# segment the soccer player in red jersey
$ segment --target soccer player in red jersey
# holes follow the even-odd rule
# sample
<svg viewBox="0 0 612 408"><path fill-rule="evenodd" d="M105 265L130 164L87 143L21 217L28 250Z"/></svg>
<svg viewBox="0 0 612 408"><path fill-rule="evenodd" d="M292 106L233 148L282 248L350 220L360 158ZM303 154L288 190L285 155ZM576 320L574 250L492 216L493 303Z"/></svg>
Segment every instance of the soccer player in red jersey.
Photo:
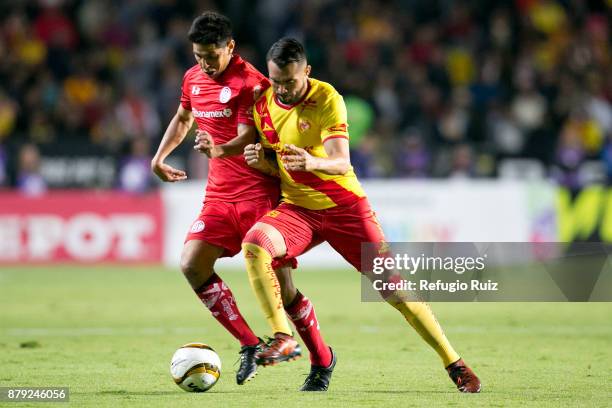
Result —
<svg viewBox="0 0 612 408"><path fill-rule="evenodd" d="M325 239L341 255L358 270L362 271L361 242L379 243L382 252L387 246L383 232L356 177L350 164L346 108L341 95L329 84L309 77L311 68L307 63L303 46L295 39L281 39L270 48L266 58L271 85L256 102L254 113L255 121L262 143L246 145L244 156L248 164L263 171L270 171L271 166L262 155L262 147L276 152L274 164L280 172L282 196L281 204L258 221L247 234L242 245L252 286L276 337L256 356L261 363L273 364L296 345L282 309L281 295L274 287L280 284L282 291L293 286L290 275L277 282L271 266L274 260L296 257L306 251L316 240ZM386 301L400 312L406 320L437 353L457 388L463 392L480 392L480 381L452 347L428 305L423 302L407 301L393 293L382 293ZM327 391L337 357L331 349L326 361L311 365L311 371L302 387L303 391ZM293 322L306 319L313 325L318 325L316 318L306 307L294 313L287 311ZM309 349L309 342L302 336Z"/></svg>
<svg viewBox="0 0 612 408"><path fill-rule="evenodd" d="M256 137L252 113L255 96L269 86L267 79L250 64L234 53L235 43L233 38L229 18L214 12L205 12L194 20L188 34L197 64L185 72L178 110L168 126L151 164L153 172L163 181L170 182L186 180L186 172L174 168L164 162L167 157L185 138L195 119L198 128L195 148L211 157L204 203L201 212L186 237L181 257L181 269L193 289L212 314L241 344L241 357L236 379L239 385L256 375L255 354L263 343L253 332L241 314L231 291L227 285L214 271L215 261L220 257L232 257L240 251L242 238L253 224L277 203L279 196L278 178L264 174L248 166L241 155L246 144L254 142ZM292 351L291 358L300 357L300 348ZM291 269L284 266L280 272Z"/></svg>

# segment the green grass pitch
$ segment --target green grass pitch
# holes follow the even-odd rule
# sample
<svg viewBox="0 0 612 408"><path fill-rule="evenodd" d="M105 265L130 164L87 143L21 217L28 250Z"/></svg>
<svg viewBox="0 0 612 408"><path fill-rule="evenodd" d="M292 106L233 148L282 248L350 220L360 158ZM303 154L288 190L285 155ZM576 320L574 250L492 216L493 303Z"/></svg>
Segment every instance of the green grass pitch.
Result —
<svg viewBox="0 0 612 408"><path fill-rule="evenodd" d="M483 392L477 396L457 393L436 356L395 310L383 303L361 303L358 273L346 270L298 270L294 276L299 288L314 301L325 339L336 349L339 359L329 392L315 395L297 392L309 369L308 358L264 369L248 385L236 386L235 375L238 345L204 309L178 271L154 267L95 266L91 267L3 267L0 271L0 386L69 386L71 403L59 406L233 407L400 406L430 407L435 406L503 407L510 406L610 406L612 399L612 303L571 304L567 303L464 303L431 305L452 343L483 380ZM193 340L208 343L220 354L223 364L221 380L210 392L191 395L179 389L169 377L169 359L176 348ZM219 268L220 275L229 283L247 320L260 336L269 332L242 271ZM5 403L4 406L27 406L22 403Z"/></svg>

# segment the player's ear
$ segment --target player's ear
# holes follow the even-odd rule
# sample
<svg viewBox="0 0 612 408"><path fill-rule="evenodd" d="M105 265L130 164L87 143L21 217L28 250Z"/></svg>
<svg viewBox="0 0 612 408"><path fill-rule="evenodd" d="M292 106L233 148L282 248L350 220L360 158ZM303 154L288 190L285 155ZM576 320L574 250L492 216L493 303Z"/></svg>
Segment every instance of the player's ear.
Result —
<svg viewBox="0 0 612 408"><path fill-rule="evenodd" d="M305 75L308 76L309 76L311 72L311 68L312 68L310 65L306 65L305 70Z"/></svg>
<svg viewBox="0 0 612 408"><path fill-rule="evenodd" d="M227 44L227 47L228 51L230 54L233 53L235 46L235 41L234 39L230 39Z"/></svg>

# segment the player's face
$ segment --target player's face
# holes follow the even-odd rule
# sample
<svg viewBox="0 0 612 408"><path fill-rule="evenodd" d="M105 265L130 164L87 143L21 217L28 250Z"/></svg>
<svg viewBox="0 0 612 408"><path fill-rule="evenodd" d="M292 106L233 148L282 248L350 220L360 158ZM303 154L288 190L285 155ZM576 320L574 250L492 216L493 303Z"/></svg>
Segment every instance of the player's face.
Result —
<svg viewBox="0 0 612 408"><path fill-rule="evenodd" d="M291 104L298 102L308 89L307 83L311 68L305 61L291 63L282 68L271 60L268 63L269 77L274 93L282 103Z"/></svg>
<svg viewBox="0 0 612 408"><path fill-rule="evenodd" d="M226 44L220 47L215 44L203 44L193 43L193 51L196 61L199 65L202 71L210 77L214 79L221 75L229 63L235 46L234 40L229 40Z"/></svg>

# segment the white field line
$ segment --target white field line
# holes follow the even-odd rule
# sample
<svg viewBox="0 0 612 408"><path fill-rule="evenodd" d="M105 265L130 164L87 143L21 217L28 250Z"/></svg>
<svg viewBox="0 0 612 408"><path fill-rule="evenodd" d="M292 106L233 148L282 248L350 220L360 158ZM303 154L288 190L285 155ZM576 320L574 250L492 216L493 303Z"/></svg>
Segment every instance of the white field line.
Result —
<svg viewBox="0 0 612 408"><path fill-rule="evenodd" d="M155 327L133 328L98 327L85 327L83 328L0 328L0 336L22 337L27 336L58 336L62 337L79 336L152 336L178 334L203 334L206 327ZM515 334L560 335L572 335L577 333L577 327L551 326L521 327L500 325L488 326L458 326L446 325L444 328L447 333L466 333ZM358 330L363 333L396 333L405 325L399 324L395 326L359 326ZM580 332L589 335L612 335L612 326L605 326L580 326Z"/></svg>
<svg viewBox="0 0 612 408"><path fill-rule="evenodd" d="M127 336L138 335L147 336L190 333L203 333L204 327L154 327L136 328L86 327L84 328L6 328L0 329L0 336L4 335L9 336L96 336Z"/></svg>

